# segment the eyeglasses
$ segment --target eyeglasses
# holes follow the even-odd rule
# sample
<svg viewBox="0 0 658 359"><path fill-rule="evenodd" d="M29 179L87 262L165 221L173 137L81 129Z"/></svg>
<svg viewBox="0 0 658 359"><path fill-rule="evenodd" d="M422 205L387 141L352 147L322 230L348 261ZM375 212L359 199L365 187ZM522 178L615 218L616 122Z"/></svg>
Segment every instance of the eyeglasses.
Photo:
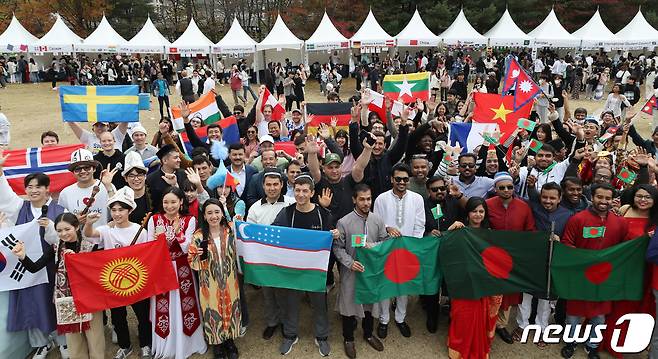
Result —
<svg viewBox="0 0 658 359"><path fill-rule="evenodd" d="M78 166L80 167L76 167L73 171L75 173L79 173L83 171L87 172L92 171L93 167L91 166Z"/></svg>
<svg viewBox="0 0 658 359"><path fill-rule="evenodd" d="M610 180L611 178L611 176L601 175L595 175L594 177L595 179L604 180Z"/></svg>
<svg viewBox="0 0 658 359"><path fill-rule="evenodd" d="M464 164L459 164L460 168L475 168L476 165L473 163L468 163Z"/></svg>
<svg viewBox="0 0 658 359"><path fill-rule="evenodd" d="M513 190L514 188L514 186L512 185L508 185L506 186L497 186L497 189L502 191L505 190Z"/></svg>
<svg viewBox="0 0 658 359"><path fill-rule="evenodd" d="M137 173L135 174L130 174L126 176L127 179L134 180L136 179L145 177L145 174L141 173Z"/></svg>
<svg viewBox="0 0 658 359"><path fill-rule="evenodd" d="M410 178L408 177L394 177L395 182L401 183L399 182L404 182L406 183L410 181Z"/></svg>
<svg viewBox="0 0 658 359"><path fill-rule="evenodd" d="M436 187L430 187L430 190L433 192L446 191L447 187L445 186L438 186Z"/></svg>
<svg viewBox="0 0 658 359"><path fill-rule="evenodd" d="M648 195L640 195L636 194L634 197L634 198L642 200L652 200L653 198L652 196Z"/></svg>

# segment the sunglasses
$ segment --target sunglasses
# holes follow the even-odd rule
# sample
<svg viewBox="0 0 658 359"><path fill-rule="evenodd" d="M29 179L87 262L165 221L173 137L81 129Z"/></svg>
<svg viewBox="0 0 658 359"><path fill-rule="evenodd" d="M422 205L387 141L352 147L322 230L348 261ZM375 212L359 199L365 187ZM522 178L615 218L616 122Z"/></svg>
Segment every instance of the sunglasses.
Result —
<svg viewBox="0 0 658 359"><path fill-rule="evenodd" d="M430 187L430 190L433 192L446 191L447 187L445 186L438 186L436 187Z"/></svg>
<svg viewBox="0 0 658 359"><path fill-rule="evenodd" d="M514 186L513 185L509 185L507 186L497 186L498 190L513 190L514 188Z"/></svg>
<svg viewBox="0 0 658 359"><path fill-rule="evenodd" d="M408 177L394 177L395 182L401 183L399 182L404 182L406 183L410 181L410 178Z"/></svg>
<svg viewBox="0 0 658 359"><path fill-rule="evenodd" d="M476 165L474 164L469 163L467 164L459 164L460 168L475 168Z"/></svg>
<svg viewBox="0 0 658 359"><path fill-rule="evenodd" d="M92 170L94 168L91 166L78 166L80 167L76 167L73 171L75 173L79 173L83 171L88 172Z"/></svg>
<svg viewBox="0 0 658 359"><path fill-rule="evenodd" d="M247 131L248 134L254 134L257 132L255 131L251 130L253 131Z"/></svg>
<svg viewBox="0 0 658 359"><path fill-rule="evenodd" d="M240 115L243 113L239 111L236 111L232 113L235 115Z"/></svg>

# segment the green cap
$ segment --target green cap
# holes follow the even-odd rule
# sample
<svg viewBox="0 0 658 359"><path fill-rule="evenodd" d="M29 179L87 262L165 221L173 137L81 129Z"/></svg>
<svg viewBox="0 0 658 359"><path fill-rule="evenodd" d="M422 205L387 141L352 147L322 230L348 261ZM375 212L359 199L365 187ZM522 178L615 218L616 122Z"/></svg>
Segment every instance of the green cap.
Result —
<svg viewBox="0 0 658 359"><path fill-rule="evenodd" d="M342 159L341 158L338 154L334 153L329 153L329 154L325 156L324 163L324 165L327 165L333 162L337 162L340 164L342 163Z"/></svg>

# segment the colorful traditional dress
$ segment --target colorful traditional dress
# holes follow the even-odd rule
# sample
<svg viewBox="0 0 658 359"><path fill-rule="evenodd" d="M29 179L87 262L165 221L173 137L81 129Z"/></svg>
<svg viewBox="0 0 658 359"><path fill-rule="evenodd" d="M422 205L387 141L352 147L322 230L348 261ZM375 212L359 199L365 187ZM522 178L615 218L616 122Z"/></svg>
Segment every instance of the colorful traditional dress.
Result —
<svg viewBox="0 0 658 359"><path fill-rule="evenodd" d="M451 303L450 324L448 336L448 341L449 357L452 359L464 358L473 359L481 359L488 358L492 342L494 338L497 318L502 299L502 296L493 296L477 299L460 299L452 298Z"/></svg>
<svg viewBox="0 0 658 359"><path fill-rule="evenodd" d="M196 220L190 216L180 216L173 221L168 220L163 214L155 214L148 222L148 240L166 240L169 248L170 256L178 278L179 288L151 298L150 309L154 333L152 337L152 351L155 358L186 358L195 353L203 354L207 349L200 326L201 322L195 281L187 259L187 250L196 226Z"/></svg>
<svg viewBox="0 0 658 359"><path fill-rule="evenodd" d="M200 260L202 256L198 254L198 249L203 241L203 236L200 230L196 232L190 245L188 258L191 266L199 274L200 302L202 312L205 340L211 345L218 345L230 339L234 339L239 336L241 319L241 312L239 286L237 275L237 256L232 234L229 228L223 228L220 238L214 238L208 241L207 250L207 259Z"/></svg>

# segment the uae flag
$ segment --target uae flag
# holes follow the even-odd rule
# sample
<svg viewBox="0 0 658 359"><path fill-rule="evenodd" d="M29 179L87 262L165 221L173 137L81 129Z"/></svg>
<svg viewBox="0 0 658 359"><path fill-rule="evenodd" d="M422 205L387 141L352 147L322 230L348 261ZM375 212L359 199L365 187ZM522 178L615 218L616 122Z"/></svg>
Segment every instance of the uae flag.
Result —
<svg viewBox="0 0 658 359"><path fill-rule="evenodd" d="M601 250L595 250L575 248L559 243L555 244L551 266L552 286L556 295L566 299L596 301L621 300L640 300L643 296L643 285L645 265L645 256L649 240L647 235Z"/></svg>
<svg viewBox="0 0 658 359"><path fill-rule="evenodd" d="M346 130L348 129L351 113L352 104L348 102L346 103L306 103L306 113L310 121L308 124L310 132L314 132L321 123L324 123L330 126L333 118L335 117L337 121L336 125L338 129L342 128Z"/></svg>
<svg viewBox="0 0 658 359"><path fill-rule="evenodd" d="M356 260L363 264L365 271L357 274L355 288L355 303L366 304L375 303L388 298L404 295L430 295L438 292L441 281L441 275L437 262L437 255L439 247L439 239L435 237L416 238L412 237L399 237L381 243L371 248L356 248Z"/></svg>
<svg viewBox="0 0 658 359"><path fill-rule="evenodd" d="M486 296L521 292L532 293L542 293L546 291L547 285L547 263L549 236L549 232L525 232L484 230L465 228L457 231L445 232L439 253L439 262L451 297L462 299L477 299Z"/></svg>
<svg viewBox="0 0 658 359"><path fill-rule="evenodd" d="M109 249L87 253L69 254L65 256L66 267L75 305L79 313L89 313L111 308L129 305L149 297L179 288L177 277L172 265L166 242L162 239L150 242L114 249Z"/></svg>
<svg viewBox="0 0 658 359"><path fill-rule="evenodd" d="M429 98L429 72L422 72L420 73L403 74L393 75L387 75L384 77L383 86L384 95L393 100L398 100L404 103L409 103L419 99L426 102Z"/></svg>
<svg viewBox="0 0 658 359"><path fill-rule="evenodd" d="M501 133L500 143L505 143L507 139L517 127L520 119L528 119L532 108L532 103L528 103L520 107L516 111L514 108L514 97L509 95L503 96L496 94L475 93L474 98L475 106L473 116L474 123L493 123L497 124Z"/></svg>

